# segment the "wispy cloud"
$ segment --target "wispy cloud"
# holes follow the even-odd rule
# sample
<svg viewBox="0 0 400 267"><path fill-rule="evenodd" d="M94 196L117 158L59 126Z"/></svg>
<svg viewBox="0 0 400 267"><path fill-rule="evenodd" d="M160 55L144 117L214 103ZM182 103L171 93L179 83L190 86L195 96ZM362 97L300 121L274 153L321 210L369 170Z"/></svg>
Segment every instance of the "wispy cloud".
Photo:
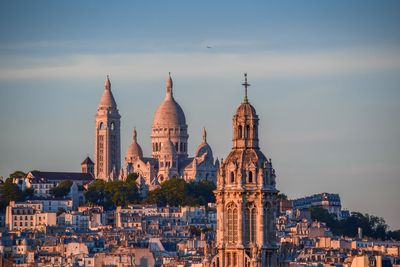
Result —
<svg viewBox="0 0 400 267"><path fill-rule="evenodd" d="M253 77L292 77L346 74L400 70L400 49L396 48L381 49L377 48L354 48L323 51L295 52L283 52L233 53L197 52L170 53L166 52L140 52L97 54L74 54L64 55L59 58L51 57L24 57L8 58L8 63L0 64L0 80L59 78L68 77L87 78L96 77L105 73L117 74L121 77L140 79L149 79L158 77L168 71L173 71L183 77L213 76L226 77L245 71L251 72ZM14 64L9 64L11 60Z"/></svg>

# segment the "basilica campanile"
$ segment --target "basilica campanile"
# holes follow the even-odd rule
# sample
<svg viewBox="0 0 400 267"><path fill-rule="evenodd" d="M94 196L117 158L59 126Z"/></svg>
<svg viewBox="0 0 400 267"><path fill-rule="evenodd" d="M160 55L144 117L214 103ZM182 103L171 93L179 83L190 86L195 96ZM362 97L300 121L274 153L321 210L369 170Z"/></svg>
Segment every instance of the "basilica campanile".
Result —
<svg viewBox="0 0 400 267"><path fill-rule="evenodd" d="M243 85L245 89L245 96L243 102L239 105L233 118L233 147L226 160L222 161L218 174L217 187L215 191L217 211L217 237L216 241L217 253L209 262L209 266L217 267L233 266L256 267L277 267L277 244L275 227L277 191L275 185L275 172L271 163L261 151L259 147L258 127L259 119L254 108L249 102L247 96L247 74Z"/></svg>
<svg viewBox="0 0 400 267"><path fill-rule="evenodd" d="M120 138L120 119L121 117L118 111L116 102L111 91L111 84L108 75L104 87L104 91L97 110L95 122L96 123L95 130L95 177L100 179L109 180L117 179L119 173L121 161Z"/></svg>

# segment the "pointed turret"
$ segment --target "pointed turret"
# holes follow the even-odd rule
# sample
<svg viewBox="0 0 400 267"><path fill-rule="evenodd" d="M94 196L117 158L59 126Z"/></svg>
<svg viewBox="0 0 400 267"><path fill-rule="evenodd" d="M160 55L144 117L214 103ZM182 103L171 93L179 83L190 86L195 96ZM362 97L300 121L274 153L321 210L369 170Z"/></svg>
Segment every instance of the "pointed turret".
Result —
<svg viewBox="0 0 400 267"><path fill-rule="evenodd" d="M117 105L113 96L111 89L111 84L108 74L104 85L104 91L99 104L99 109L109 109L107 108L116 109L117 107Z"/></svg>

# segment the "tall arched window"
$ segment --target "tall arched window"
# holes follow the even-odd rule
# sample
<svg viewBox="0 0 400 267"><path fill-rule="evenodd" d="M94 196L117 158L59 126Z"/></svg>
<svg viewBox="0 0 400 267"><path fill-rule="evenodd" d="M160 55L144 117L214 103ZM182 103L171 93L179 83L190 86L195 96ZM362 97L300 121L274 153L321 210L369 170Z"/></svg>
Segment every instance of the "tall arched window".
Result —
<svg viewBox="0 0 400 267"><path fill-rule="evenodd" d="M250 126L248 125L246 125L245 133L245 137L246 139L250 137Z"/></svg>
<svg viewBox="0 0 400 267"><path fill-rule="evenodd" d="M256 242L257 220L256 222L257 215L256 211L256 207L253 203L249 203L246 207L245 212L245 242L248 243L252 243Z"/></svg>
<svg viewBox="0 0 400 267"><path fill-rule="evenodd" d="M265 227L264 234L265 241L267 242L271 241L273 237L272 238L273 228L272 230L273 224L273 217L271 205L269 202L267 202L264 208L264 223Z"/></svg>
<svg viewBox="0 0 400 267"><path fill-rule="evenodd" d="M238 139L241 139L242 137L242 132L243 130L241 125L239 125L238 130Z"/></svg>
<svg viewBox="0 0 400 267"><path fill-rule="evenodd" d="M253 207L251 214L251 242L256 243L256 237L257 225L256 218L257 212L255 207Z"/></svg>
<svg viewBox="0 0 400 267"><path fill-rule="evenodd" d="M104 123L102 122L100 122L99 127L99 129L102 129L100 130L104 129Z"/></svg>
<svg viewBox="0 0 400 267"><path fill-rule="evenodd" d="M238 211L236 205L233 203L229 203L227 206L227 234L226 238L228 243L233 243L237 242L238 238Z"/></svg>

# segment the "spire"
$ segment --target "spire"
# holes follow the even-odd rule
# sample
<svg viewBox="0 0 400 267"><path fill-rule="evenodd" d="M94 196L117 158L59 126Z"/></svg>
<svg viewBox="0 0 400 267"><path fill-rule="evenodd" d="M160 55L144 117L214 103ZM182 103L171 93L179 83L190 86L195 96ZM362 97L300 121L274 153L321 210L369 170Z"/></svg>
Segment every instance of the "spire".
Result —
<svg viewBox="0 0 400 267"><path fill-rule="evenodd" d="M247 89L250 85L247 81L247 73L244 73L245 81L245 82L241 84L245 87L245 92L244 103L248 103L247 90Z"/></svg>
<svg viewBox="0 0 400 267"><path fill-rule="evenodd" d="M111 83L109 78L109 74L108 76L107 74L106 79L104 86L105 90L111 90Z"/></svg>
<svg viewBox="0 0 400 267"><path fill-rule="evenodd" d="M171 99L173 96L173 82L171 76L171 72L169 72L169 75L166 81L166 97L167 99Z"/></svg>
<svg viewBox="0 0 400 267"><path fill-rule="evenodd" d="M137 134L136 127L134 127L133 134L133 138L134 142L137 142Z"/></svg>
<svg viewBox="0 0 400 267"><path fill-rule="evenodd" d="M207 133L205 127L203 127L202 136L204 144L205 143L207 142Z"/></svg>
<svg viewBox="0 0 400 267"><path fill-rule="evenodd" d="M102 96L99 104L99 108L116 108L117 106L115 100L111 91L111 84L108 74L107 77L105 81L103 94Z"/></svg>

